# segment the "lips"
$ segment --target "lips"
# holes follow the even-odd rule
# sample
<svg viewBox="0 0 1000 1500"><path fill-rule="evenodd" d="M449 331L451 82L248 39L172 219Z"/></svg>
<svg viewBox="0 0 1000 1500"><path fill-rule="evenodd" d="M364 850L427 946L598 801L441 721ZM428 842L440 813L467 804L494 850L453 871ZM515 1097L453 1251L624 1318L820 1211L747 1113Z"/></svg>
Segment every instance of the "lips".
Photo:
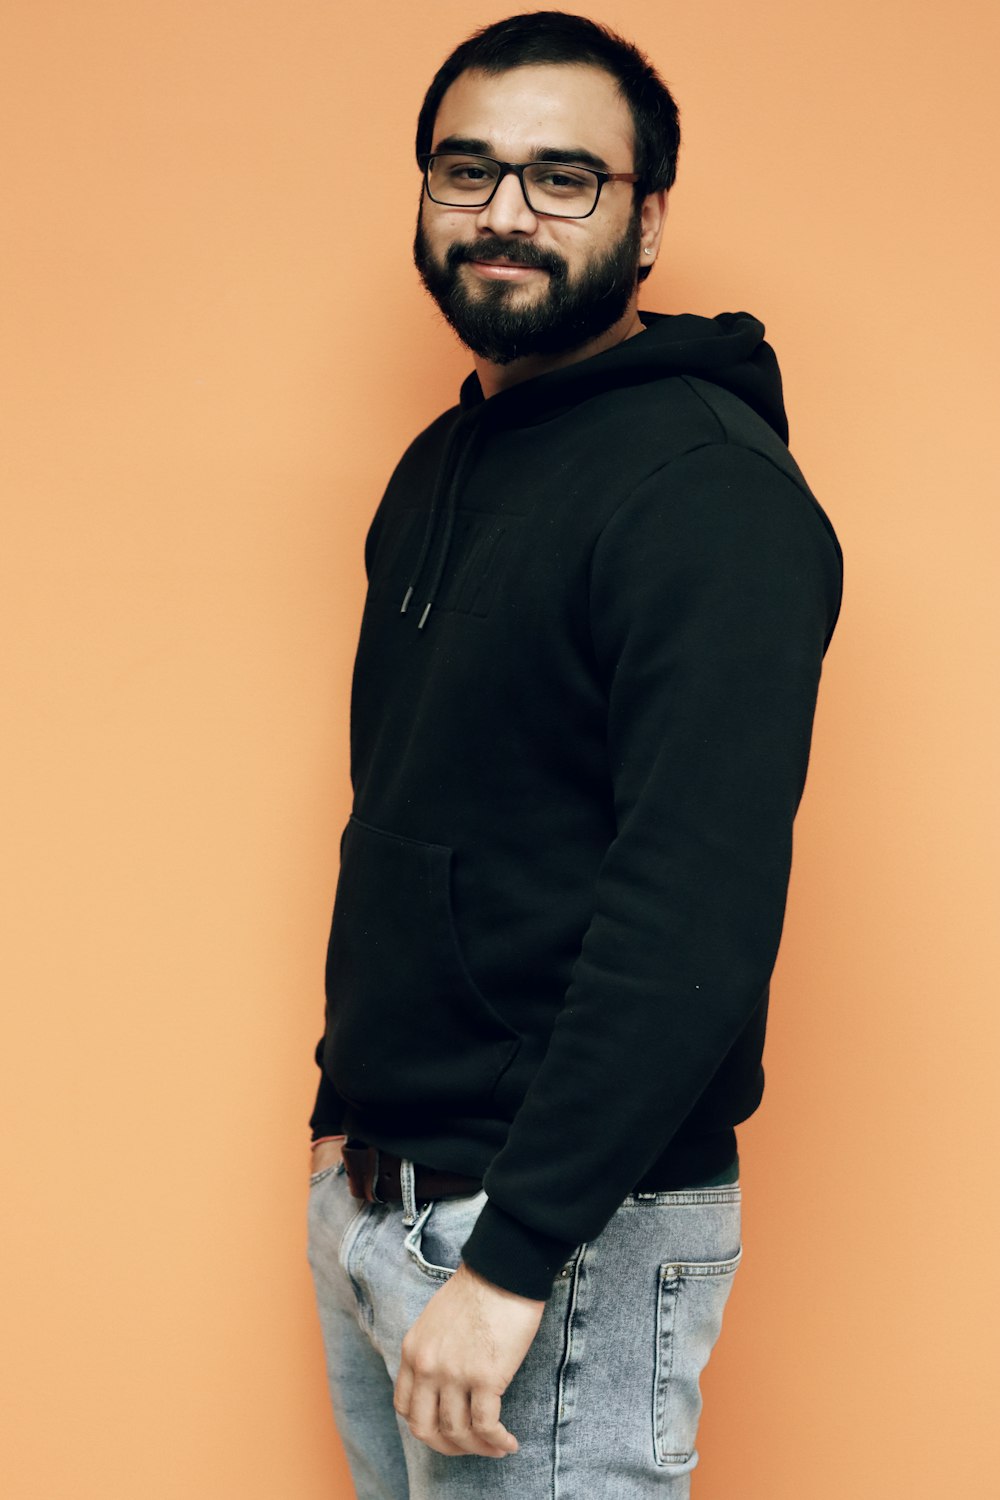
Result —
<svg viewBox="0 0 1000 1500"><path fill-rule="evenodd" d="M492 260L470 259L469 264L480 276L495 280L519 281L543 271L547 274L546 268L520 262L505 260Z"/></svg>
<svg viewBox="0 0 1000 1500"><path fill-rule="evenodd" d="M512 241L502 242L494 238L463 244L453 243L448 249L446 260L452 272L465 263L475 272L490 279L521 279L533 272L544 271L551 277L560 277L563 269L557 257L547 255L533 246Z"/></svg>
<svg viewBox="0 0 1000 1500"><path fill-rule="evenodd" d="M537 276L541 268L516 263L504 262L499 263L493 262L471 261L471 268L479 280L511 285L523 284Z"/></svg>
<svg viewBox="0 0 1000 1500"><path fill-rule="evenodd" d="M479 259L481 258L471 258L473 264L490 266L509 267L528 270L533 269L544 269L541 267L535 266L528 263L501 258Z"/></svg>

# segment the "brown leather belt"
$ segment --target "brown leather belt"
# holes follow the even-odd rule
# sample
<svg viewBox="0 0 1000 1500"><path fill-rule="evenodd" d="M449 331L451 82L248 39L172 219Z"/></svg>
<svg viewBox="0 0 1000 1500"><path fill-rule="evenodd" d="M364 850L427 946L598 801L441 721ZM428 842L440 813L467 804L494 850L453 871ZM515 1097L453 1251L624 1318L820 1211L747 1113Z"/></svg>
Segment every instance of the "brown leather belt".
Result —
<svg viewBox="0 0 1000 1500"><path fill-rule="evenodd" d="M402 1202L400 1170L401 1157L353 1137L342 1143L341 1150L346 1168L351 1193L356 1197L371 1202ZM481 1179L414 1163L414 1196L418 1201L477 1193L483 1188Z"/></svg>

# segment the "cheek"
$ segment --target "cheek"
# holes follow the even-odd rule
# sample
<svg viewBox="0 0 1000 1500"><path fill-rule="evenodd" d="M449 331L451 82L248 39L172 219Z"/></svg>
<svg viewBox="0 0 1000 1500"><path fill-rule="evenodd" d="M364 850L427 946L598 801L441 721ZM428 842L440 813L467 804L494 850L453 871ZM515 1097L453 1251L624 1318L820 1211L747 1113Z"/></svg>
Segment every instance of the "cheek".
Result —
<svg viewBox="0 0 1000 1500"><path fill-rule="evenodd" d="M431 215L424 213L423 220L423 228L426 241L435 256L443 260L451 246L455 244L470 244L476 237L475 219L470 213L440 211Z"/></svg>
<svg viewBox="0 0 1000 1500"><path fill-rule="evenodd" d="M559 224L552 224L546 239L546 248L561 258L565 262L570 278L577 276L597 251L597 241L599 237L580 226L566 222Z"/></svg>

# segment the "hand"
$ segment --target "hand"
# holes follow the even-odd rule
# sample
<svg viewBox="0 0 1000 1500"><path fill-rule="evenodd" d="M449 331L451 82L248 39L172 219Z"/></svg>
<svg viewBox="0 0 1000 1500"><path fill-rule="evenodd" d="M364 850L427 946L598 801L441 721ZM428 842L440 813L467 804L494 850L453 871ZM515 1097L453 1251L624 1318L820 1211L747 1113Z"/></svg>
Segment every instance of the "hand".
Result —
<svg viewBox="0 0 1000 1500"><path fill-rule="evenodd" d="M341 1159L341 1144L346 1137L341 1137L336 1139L322 1142L313 1148L311 1152L311 1159L310 1172L315 1174L329 1166L337 1164Z"/></svg>
<svg viewBox="0 0 1000 1500"><path fill-rule="evenodd" d="M401 1363L394 1394L394 1408L407 1422L414 1436L445 1456L476 1455L499 1458L518 1449L517 1439L500 1422L501 1396L525 1358L539 1326L546 1303L501 1289L462 1263L431 1299L403 1338Z"/></svg>

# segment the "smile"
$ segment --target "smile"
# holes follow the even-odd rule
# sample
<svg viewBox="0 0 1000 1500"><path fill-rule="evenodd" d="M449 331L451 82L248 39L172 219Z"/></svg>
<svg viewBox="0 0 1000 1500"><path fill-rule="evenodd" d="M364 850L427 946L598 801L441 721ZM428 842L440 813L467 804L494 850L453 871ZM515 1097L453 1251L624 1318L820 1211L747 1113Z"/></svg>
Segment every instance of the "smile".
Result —
<svg viewBox="0 0 1000 1500"><path fill-rule="evenodd" d="M529 266L508 262L467 261L476 273L489 279L499 279L520 280L539 273L543 268Z"/></svg>

